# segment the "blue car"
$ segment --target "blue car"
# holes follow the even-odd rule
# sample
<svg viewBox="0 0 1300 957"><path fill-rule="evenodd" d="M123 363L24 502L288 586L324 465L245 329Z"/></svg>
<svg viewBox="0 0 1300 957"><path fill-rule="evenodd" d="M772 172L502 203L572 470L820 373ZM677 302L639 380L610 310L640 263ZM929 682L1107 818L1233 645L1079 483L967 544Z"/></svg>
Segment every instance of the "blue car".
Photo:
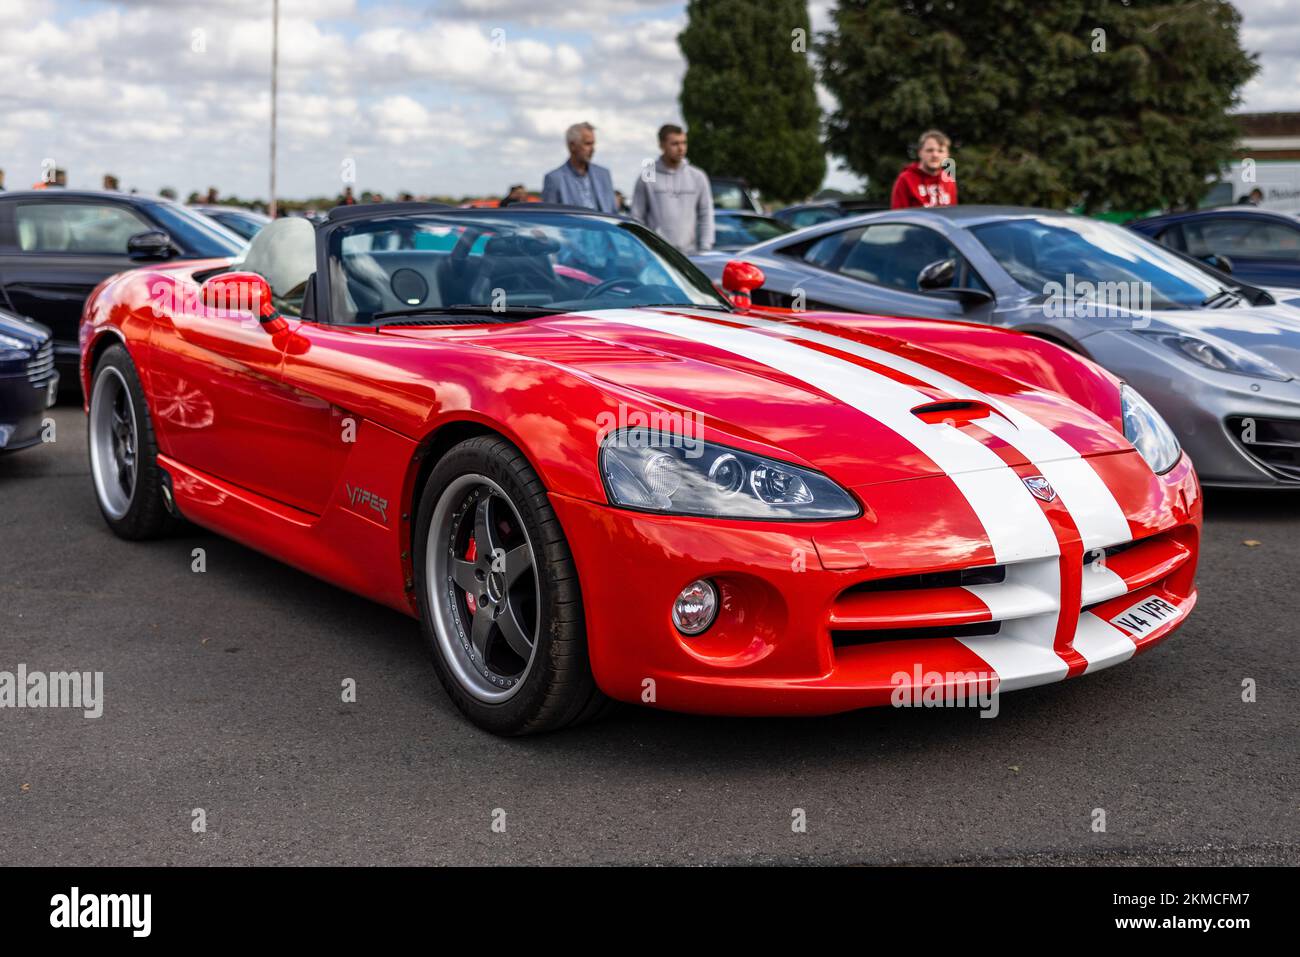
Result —
<svg viewBox="0 0 1300 957"><path fill-rule="evenodd" d="M53 344L51 330L37 323L0 310L0 454L34 445L41 441L44 411L57 399L59 375L54 366Z"/></svg>
<svg viewBox="0 0 1300 957"><path fill-rule="evenodd" d="M731 251L745 248L792 231L793 227L782 221L758 213L730 210L715 210L715 236L714 249L720 251Z"/></svg>
<svg viewBox="0 0 1300 957"><path fill-rule="evenodd" d="M1209 263L1224 271L1229 271L1235 279L1257 286L1300 287L1300 218L1294 214L1244 205L1232 205L1169 214L1128 222L1128 227L1173 249Z"/></svg>
<svg viewBox="0 0 1300 957"><path fill-rule="evenodd" d="M189 208L197 210L220 224L246 241L250 241L264 226L272 221L269 217L257 211L235 206L195 204Z"/></svg>

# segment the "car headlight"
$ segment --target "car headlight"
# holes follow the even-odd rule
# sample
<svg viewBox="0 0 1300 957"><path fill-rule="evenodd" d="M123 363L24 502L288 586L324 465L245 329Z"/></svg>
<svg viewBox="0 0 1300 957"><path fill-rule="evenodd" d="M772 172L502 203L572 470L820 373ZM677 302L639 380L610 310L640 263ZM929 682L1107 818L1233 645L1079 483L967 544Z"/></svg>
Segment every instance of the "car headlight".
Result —
<svg viewBox="0 0 1300 957"><path fill-rule="evenodd" d="M1219 371L1279 381L1288 381L1293 377L1265 358L1254 354L1223 341L1212 342L1190 335L1150 330L1133 330L1138 334L1156 340L1207 367Z"/></svg>
<svg viewBox="0 0 1300 957"><path fill-rule="evenodd" d="M1153 406L1132 387L1124 383L1121 387L1122 412L1125 436L1135 447L1154 472L1161 474L1172 468L1180 458L1181 448L1173 432Z"/></svg>
<svg viewBox="0 0 1300 957"><path fill-rule="evenodd" d="M17 338L0 333L0 361L9 361L26 358L31 351L25 342Z"/></svg>
<svg viewBox="0 0 1300 957"><path fill-rule="evenodd" d="M601 444L600 468L610 502L627 508L671 514L759 520L825 520L857 517L862 512L850 494L826 476L809 469L703 441L645 428L631 428L611 433Z"/></svg>

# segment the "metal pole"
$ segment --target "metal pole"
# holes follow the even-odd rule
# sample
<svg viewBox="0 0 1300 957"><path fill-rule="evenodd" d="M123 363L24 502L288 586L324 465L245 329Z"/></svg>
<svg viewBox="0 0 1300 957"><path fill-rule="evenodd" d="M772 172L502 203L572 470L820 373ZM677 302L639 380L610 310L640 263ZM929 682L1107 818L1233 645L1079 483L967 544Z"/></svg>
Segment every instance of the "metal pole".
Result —
<svg viewBox="0 0 1300 957"><path fill-rule="evenodd" d="M270 196L268 210L268 214L273 220L277 214L276 181L277 91L278 69L278 42L279 0L272 0L273 10L272 21L271 96L270 161Z"/></svg>

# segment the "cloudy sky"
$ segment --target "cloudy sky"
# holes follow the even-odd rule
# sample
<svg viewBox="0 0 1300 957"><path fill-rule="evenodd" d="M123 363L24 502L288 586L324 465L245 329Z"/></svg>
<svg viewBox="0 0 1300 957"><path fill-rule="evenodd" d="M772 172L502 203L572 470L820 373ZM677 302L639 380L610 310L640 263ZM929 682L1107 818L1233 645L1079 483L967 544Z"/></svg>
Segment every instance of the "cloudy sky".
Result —
<svg viewBox="0 0 1300 957"><path fill-rule="evenodd" d="M497 194L515 180L539 188L543 172L563 161L562 130L577 119L598 126L598 161L612 168L617 185L628 191L642 159L655 153L654 131L664 122L680 119L677 95L684 66L675 39L684 24L684 2L639 0L281 0L279 193L296 197L338 193L345 169L354 168L358 189L446 194ZM10 190L36 182L46 159L68 170L70 187L97 187L106 171L147 193L169 185L184 194L215 184L224 194L267 195L271 0L0 0L0 164ZM1260 53L1264 71L1246 90L1247 110L1300 110L1300 0L1240 0L1246 48ZM825 25L830 0L811 3L814 30ZM854 177L833 170L827 184L851 188Z"/></svg>

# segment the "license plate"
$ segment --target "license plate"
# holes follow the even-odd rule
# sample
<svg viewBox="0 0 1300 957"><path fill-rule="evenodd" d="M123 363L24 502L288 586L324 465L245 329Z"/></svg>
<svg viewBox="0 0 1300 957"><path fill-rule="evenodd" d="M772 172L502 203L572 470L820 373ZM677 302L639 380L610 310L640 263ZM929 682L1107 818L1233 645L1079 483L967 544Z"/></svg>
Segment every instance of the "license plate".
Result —
<svg viewBox="0 0 1300 957"><path fill-rule="evenodd" d="M1139 637L1157 629L1158 627L1178 619L1182 613L1181 609L1162 598L1153 596L1129 607L1119 615L1109 619L1110 623L1124 630L1134 637Z"/></svg>

